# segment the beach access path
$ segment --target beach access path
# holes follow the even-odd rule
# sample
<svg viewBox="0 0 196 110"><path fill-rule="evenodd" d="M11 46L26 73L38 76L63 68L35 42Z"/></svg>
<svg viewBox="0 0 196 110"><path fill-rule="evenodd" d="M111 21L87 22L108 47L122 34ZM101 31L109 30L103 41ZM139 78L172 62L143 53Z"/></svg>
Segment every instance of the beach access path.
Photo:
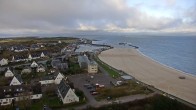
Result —
<svg viewBox="0 0 196 110"><path fill-rule="evenodd" d="M141 81L158 89L184 100L196 105L196 77L178 70L166 66L155 61L150 58L145 56L136 49L130 48L116 48L105 51L104 51L98 56L100 60L101 60L111 66L119 70L121 70ZM181 79L178 77L182 77L182 76L186 78L185 79Z"/></svg>

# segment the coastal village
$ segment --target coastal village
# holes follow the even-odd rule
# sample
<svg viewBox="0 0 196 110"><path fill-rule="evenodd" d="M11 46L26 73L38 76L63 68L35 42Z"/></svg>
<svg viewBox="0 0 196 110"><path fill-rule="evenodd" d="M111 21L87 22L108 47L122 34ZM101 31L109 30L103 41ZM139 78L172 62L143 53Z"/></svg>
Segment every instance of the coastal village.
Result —
<svg viewBox="0 0 196 110"><path fill-rule="evenodd" d="M121 70L117 70L102 62L97 56L103 51L113 48L113 47L106 45L93 44L91 40L80 38L63 38L46 38L45 39L39 38L31 38L31 40L26 40L25 38L13 39L5 39L1 41L0 48L0 108L5 110L8 109L30 109L35 110L43 109L48 110L62 108L85 109L89 107L100 107L106 105L125 103L138 99L143 99L154 96L156 94L152 88L152 86L146 85ZM93 46L100 47L89 51L77 51L81 45Z"/></svg>

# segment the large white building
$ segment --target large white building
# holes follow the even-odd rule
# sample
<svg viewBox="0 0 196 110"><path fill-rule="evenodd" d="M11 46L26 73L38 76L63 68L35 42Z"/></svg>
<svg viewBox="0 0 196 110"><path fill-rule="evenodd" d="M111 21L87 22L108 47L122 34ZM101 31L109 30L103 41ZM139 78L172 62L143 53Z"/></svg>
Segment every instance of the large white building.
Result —
<svg viewBox="0 0 196 110"><path fill-rule="evenodd" d="M66 104L74 102L79 102L79 97L75 94L74 90L72 90L68 84L67 85L65 80L61 80L60 84L59 84L57 89L58 93L58 95L63 103L64 104Z"/></svg>
<svg viewBox="0 0 196 110"><path fill-rule="evenodd" d="M98 72L98 64L94 61L92 61L88 63L88 73L93 73L91 74L96 73Z"/></svg>

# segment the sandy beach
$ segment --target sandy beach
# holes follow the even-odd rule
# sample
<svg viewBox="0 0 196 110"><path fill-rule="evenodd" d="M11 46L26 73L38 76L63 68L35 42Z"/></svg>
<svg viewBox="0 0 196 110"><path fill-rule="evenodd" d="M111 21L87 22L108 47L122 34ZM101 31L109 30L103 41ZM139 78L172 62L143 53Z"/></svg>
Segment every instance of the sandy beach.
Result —
<svg viewBox="0 0 196 110"><path fill-rule="evenodd" d="M106 63L117 69L122 70L127 73L139 80L147 84L152 85L156 88L180 98L185 100L191 103L196 104L196 77L182 72L172 68L170 68L155 61L145 56L138 51L139 50L128 48L130 49L120 48L116 48L105 51L103 51L99 56L100 60L101 60ZM183 76L186 78L184 79L180 79L179 76Z"/></svg>

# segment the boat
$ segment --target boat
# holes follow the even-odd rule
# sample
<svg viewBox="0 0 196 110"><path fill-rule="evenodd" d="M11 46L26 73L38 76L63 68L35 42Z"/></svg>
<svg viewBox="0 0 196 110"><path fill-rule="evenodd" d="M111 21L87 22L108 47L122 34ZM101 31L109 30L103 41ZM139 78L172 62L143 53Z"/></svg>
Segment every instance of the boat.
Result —
<svg viewBox="0 0 196 110"><path fill-rule="evenodd" d="M122 42L120 43L118 44L120 45L126 45L128 43Z"/></svg>

